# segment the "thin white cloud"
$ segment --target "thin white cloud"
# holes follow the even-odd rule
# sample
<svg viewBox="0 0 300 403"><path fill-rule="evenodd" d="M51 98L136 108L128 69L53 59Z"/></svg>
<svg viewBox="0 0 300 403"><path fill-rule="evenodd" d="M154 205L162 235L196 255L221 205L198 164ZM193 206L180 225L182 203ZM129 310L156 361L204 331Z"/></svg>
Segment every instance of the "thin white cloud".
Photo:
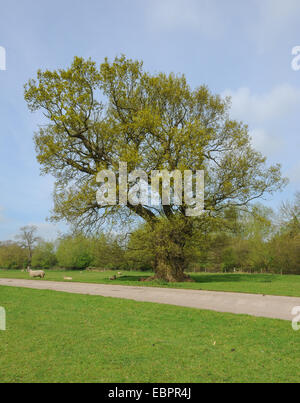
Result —
<svg viewBox="0 0 300 403"><path fill-rule="evenodd" d="M37 228L37 232L40 237L46 240L55 240L59 235L62 231L62 225L58 226L54 224L50 223L42 222L44 223L32 223L29 225L35 225Z"/></svg>
<svg viewBox="0 0 300 403"><path fill-rule="evenodd" d="M222 95L231 97L232 106L230 114L231 118L242 121L249 125L250 133L253 145L257 150L268 156L271 156L277 153L282 152L287 145L286 140L278 130L276 126L282 123L283 119L288 119L296 113L300 103L300 91L288 84L283 84L275 87L266 93L261 94L253 93L248 87L243 87L236 90L225 90Z"/></svg>
<svg viewBox="0 0 300 403"><path fill-rule="evenodd" d="M222 17L222 13L220 10L220 4L213 0L151 0L147 9L147 16L149 25L152 30L167 31L181 30L196 31L202 33L203 35L215 38L219 36L223 31L224 27L224 20Z"/></svg>
<svg viewBox="0 0 300 403"><path fill-rule="evenodd" d="M240 88L237 91L227 90L223 92L223 96L231 96L232 102L231 115L236 119L255 124L260 124L267 121L277 119L281 119L294 112L297 107L299 107L300 97L300 90L297 89L288 84L285 84L274 87L270 92L263 94L255 94L251 93L250 89L246 87Z"/></svg>
<svg viewBox="0 0 300 403"><path fill-rule="evenodd" d="M258 151L259 151L265 155L268 154L268 155L277 153L278 152L282 149L283 145L283 143L281 139L275 136L270 135L266 130L257 128L259 129L257 129L251 130L249 134L250 134L252 140L252 144L254 148Z"/></svg>

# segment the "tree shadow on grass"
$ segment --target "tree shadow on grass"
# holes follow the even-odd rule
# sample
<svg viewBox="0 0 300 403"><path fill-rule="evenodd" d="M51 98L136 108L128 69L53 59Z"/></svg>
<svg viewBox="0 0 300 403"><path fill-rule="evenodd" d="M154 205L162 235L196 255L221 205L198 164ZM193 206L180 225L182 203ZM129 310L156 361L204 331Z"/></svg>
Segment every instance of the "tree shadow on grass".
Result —
<svg viewBox="0 0 300 403"><path fill-rule="evenodd" d="M169 283L166 281L155 279L154 279L147 281L141 281L141 279L146 279L153 276L153 272L152 274L148 274L132 276L126 276L118 277L117 280L121 282L139 283L141 285L145 286L150 285L148 286L155 285L169 285L172 283Z"/></svg>
<svg viewBox="0 0 300 403"><path fill-rule="evenodd" d="M229 273L203 274L191 273L190 275L194 282L198 284L217 283L236 283L240 282L263 283L271 283L277 280L272 274L249 274ZM146 273L144 274L129 275L118 277L117 280L118 282L131 283L139 283L139 285L167 285L171 286L172 284L159 280L155 280L143 282L139 280L142 278L145 278L153 276L153 273ZM172 283L174 284L187 284L189 283Z"/></svg>
<svg viewBox="0 0 300 403"><path fill-rule="evenodd" d="M242 282L267 283L271 283L276 280L273 275L267 274L229 274L218 274L190 274L191 278L197 283L225 283ZM128 275L120 277L117 280L121 282L137 282L141 283L140 280L142 278L146 278L152 276L153 274L146 273L143 275ZM166 282L157 280L153 280L148 283L162 284Z"/></svg>
<svg viewBox="0 0 300 403"><path fill-rule="evenodd" d="M118 277L117 279L118 281L131 282L140 282L141 277L142 278L146 278L151 276L149 274L145 274L145 275L126 276Z"/></svg>
<svg viewBox="0 0 300 403"><path fill-rule="evenodd" d="M270 283L275 280L273 276L269 274L211 274L213 275L208 274L204 274L196 275L192 274L191 276L195 282L200 283L219 283L242 282L247 282L266 283Z"/></svg>

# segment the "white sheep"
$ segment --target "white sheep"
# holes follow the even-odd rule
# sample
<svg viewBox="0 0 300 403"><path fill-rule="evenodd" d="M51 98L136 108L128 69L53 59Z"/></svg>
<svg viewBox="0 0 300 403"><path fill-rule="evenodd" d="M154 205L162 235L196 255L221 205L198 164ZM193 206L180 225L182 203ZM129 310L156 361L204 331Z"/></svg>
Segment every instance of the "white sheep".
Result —
<svg viewBox="0 0 300 403"><path fill-rule="evenodd" d="M34 271L29 268L27 269L29 270L27 270L30 276L30 277L34 278L38 278L37 277L41 278L41 279L45 277L45 272L42 270Z"/></svg>

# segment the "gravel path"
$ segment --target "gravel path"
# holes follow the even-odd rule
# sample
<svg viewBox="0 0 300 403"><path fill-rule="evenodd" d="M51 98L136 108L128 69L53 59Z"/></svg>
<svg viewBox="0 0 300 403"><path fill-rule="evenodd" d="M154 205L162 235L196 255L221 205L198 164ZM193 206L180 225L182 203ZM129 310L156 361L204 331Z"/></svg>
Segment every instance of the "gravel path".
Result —
<svg viewBox="0 0 300 403"><path fill-rule="evenodd" d="M130 299L138 301L160 303L202 309L239 314L247 314L260 317L274 318L286 320L292 320L293 317L291 313L293 307L300 306L300 298L279 296L263 296L263 295L208 291L176 289L149 287L141 287L99 284L68 282L61 282L38 280L6 279L0 279L0 286L6 286L21 287L44 290L52 290L64 292Z"/></svg>

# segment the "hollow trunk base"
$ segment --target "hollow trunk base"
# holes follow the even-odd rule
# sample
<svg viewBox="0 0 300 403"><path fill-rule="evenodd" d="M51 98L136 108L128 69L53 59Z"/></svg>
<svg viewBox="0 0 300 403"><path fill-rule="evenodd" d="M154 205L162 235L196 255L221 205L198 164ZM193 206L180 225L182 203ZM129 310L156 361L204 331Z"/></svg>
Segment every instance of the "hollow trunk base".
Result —
<svg viewBox="0 0 300 403"><path fill-rule="evenodd" d="M178 282L193 281L184 273L188 266L186 251L185 246L190 240L192 233L192 228L189 222L181 217L174 217L171 219L160 220L155 226L152 234L153 240L153 252L155 259L154 269L155 273L154 279L170 282Z"/></svg>
<svg viewBox="0 0 300 403"><path fill-rule="evenodd" d="M155 274L153 278L156 279L165 281L170 282L182 282L193 281L189 276L184 273L186 267L184 259L163 259L158 259L156 265L155 270Z"/></svg>

